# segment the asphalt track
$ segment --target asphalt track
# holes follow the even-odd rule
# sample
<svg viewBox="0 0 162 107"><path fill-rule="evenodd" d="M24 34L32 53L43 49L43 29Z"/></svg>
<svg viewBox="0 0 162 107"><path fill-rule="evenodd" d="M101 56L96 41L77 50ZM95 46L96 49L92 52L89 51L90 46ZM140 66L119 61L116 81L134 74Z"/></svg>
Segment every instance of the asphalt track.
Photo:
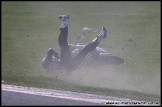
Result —
<svg viewBox="0 0 162 107"><path fill-rule="evenodd" d="M40 106L44 105L42 106L49 105L97 105L94 103L82 101L78 101L67 99L59 98L49 97L37 95L28 94L15 92L7 91L2 91L2 97L3 97L2 101L2 105L16 105L14 106L19 105L42 105Z"/></svg>
<svg viewBox="0 0 162 107"><path fill-rule="evenodd" d="M35 105L41 105L41 106L45 105L49 106L48 105L85 105L118 105L116 106L134 105L138 106L139 105L147 105L151 102L137 101L129 99L120 98L108 96L102 96L90 94L73 92L57 90L46 89L30 87L26 87L11 85L2 84L2 88L1 99L2 104L1 105L11 106L12 105L16 106L23 105L28 105L26 106ZM155 103L154 105L156 105Z"/></svg>

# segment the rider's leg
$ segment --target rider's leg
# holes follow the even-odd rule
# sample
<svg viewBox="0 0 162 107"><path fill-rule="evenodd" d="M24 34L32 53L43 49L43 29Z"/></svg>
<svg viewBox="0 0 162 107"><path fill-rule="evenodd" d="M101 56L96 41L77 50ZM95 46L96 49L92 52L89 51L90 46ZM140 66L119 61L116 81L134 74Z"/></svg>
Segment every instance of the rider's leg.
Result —
<svg viewBox="0 0 162 107"><path fill-rule="evenodd" d="M60 61L61 65L65 67L65 66L69 66L67 65L69 60L70 60L71 56L71 54L68 44L67 40L68 34L68 24L69 16L67 15L59 15L61 16L57 16L60 18L62 22L60 26L60 34L58 40L60 48Z"/></svg>
<svg viewBox="0 0 162 107"><path fill-rule="evenodd" d="M90 43L83 48L78 54L78 55L74 57L75 66L78 67L76 66L80 66L79 65L89 52L93 51L94 50L95 50L98 45L103 39L107 37L107 32L106 28L102 27L100 34Z"/></svg>
<svg viewBox="0 0 162 107"><path fill-rule="evenodd" d="M100 34L90 43L83 48L83 51L82 49L78 55L81 57L85 57L87 54L87 53L92 51L95 50L98 45L103 39L107 37L107 32L106 28L102 27Z"/></svg>

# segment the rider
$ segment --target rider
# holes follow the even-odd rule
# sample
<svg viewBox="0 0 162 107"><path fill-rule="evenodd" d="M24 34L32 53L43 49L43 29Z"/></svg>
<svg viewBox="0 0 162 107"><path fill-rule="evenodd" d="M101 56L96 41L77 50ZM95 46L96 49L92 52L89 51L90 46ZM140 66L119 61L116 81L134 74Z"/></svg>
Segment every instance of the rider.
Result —
<svg viewBox="0 0 162 107"><path fill-rule="evenodd" d="M74 71L81 63L88 53L94 50L95 50L98 45L103 39L107 37L107 31L105 27L102 27L100 34L90 43L85 46L76 56L72 56L67 40L68 34L68 27L69 15L59 15L58 18L61 19L60 32L58 40L60 48L60 59L56 58L56 54L54 50L50 48L49 49L47 53L47 57L46 57L42 60L42 64L43 68L48 69L46 70L50 70L54 67L57 67L61 69L62 68L67 71Z"/></svg>

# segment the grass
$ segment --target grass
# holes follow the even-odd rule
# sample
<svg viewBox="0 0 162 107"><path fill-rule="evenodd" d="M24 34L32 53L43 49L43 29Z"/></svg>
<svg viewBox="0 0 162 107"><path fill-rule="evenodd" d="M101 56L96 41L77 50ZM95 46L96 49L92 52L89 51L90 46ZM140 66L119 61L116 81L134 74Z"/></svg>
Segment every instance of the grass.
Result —
<svg viewBox="0 0 162 107"><path fill-rule="evenodd" d="M160 2L20 2L2 1L2 35L1 39L2 45L2 79L4 83L11 84L40 87L73 91L115 96L144 100L160 100L160 42ZM76 35L78 35L80 30L84 27L89 27L95 29L105 26L108 30L108 38L98 45L112 54L124 58L124 64L118 65L108 65L95 68L95 69L87 67L82 67L71 73L57 76L46 73L41 66L41 61L49 47L53 48L59 53L59 48L57 40L59 32L60 21L56 17L60 14L70 14L69 38L68 39L69 43L74 43ZM93 35L85 39L87 43L97 36Z"/></svg>
<svg viewBox="0 0 162 107"><path fill-rule="evenodd" d="M16 76L9 76L5 79L9 80L5 83L8 84L15 84L19 86L26 86L26 87L30 86L34 87L45 88L59 90L63 90L76 92L83 93L83 92L85 93L101 95L107 96L106 95L115 97L128 98L136 100L147 101L160 101L159 96L152 94L137 92L138 91L116 89L106 88L102 88L91 86L86 86L80 85L73 83L72 83L55 78L49 78L41 76L33 78L34 77L30 77Z"/></svg>

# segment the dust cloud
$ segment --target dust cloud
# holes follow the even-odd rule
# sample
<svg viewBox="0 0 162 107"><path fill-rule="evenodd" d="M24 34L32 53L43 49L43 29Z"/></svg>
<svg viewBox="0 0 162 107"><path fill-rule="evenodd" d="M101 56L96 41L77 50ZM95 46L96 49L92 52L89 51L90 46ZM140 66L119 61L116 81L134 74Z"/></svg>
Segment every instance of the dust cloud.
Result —
<svg viewBox="0 0 162 107"><path fill-rule="evenodd" d="M109 67L98 67L94 68L88 67L80 68L77 70L70 73L62 73L58 74L58 78L66 81L84 86L90 86L102 88L117 89L127 90L131 90L141 92L158 95L160 95L160 82L159 84L160 79L160 75L156 73L148 74L137 72L131 73L133 72L123 71L116 71L115 67L110 65Z"/></svg>

